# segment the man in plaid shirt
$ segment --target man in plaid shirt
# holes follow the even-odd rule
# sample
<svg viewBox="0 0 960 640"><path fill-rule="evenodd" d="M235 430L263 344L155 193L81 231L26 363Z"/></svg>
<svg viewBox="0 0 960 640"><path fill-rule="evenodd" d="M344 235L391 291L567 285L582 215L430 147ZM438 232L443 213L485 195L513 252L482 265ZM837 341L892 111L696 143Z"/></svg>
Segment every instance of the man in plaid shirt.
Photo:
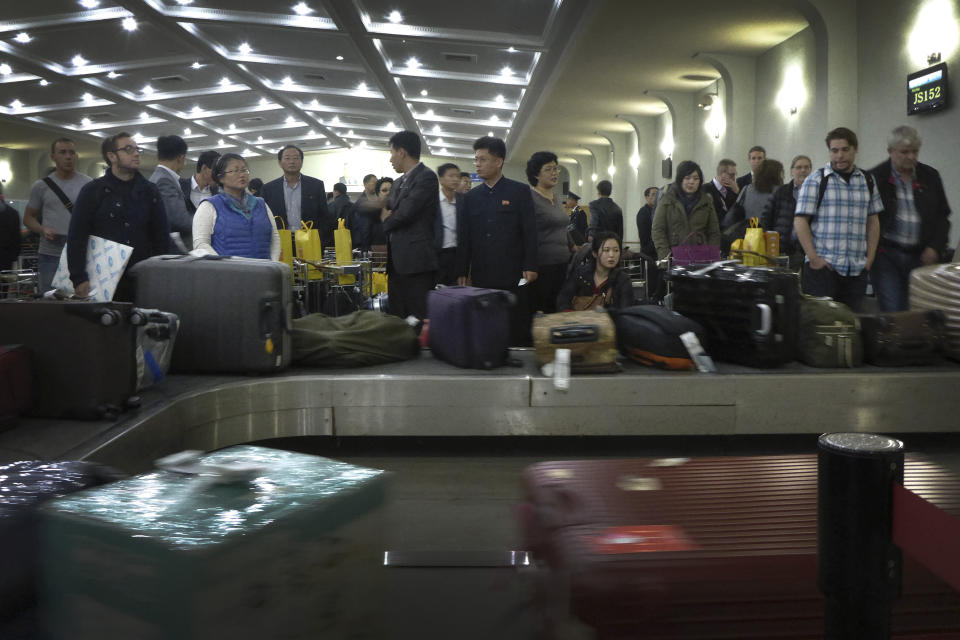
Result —
<svg viewBox="0 0 960 640"><path fill-rule="evenodd" d="M827 296L846 304L854 311L859 311L866 291L867 274L875 259L880 233L878 214L883 210L883 204L871 178L855 165L858 142L856 133L842 127L830 131L825 138L830 155L830 164L807 177L798 193L794 224L797 237L806 255L801 281L804 293L817 296ZM821 183L827 181L825 189L821 190Z"/></svg>

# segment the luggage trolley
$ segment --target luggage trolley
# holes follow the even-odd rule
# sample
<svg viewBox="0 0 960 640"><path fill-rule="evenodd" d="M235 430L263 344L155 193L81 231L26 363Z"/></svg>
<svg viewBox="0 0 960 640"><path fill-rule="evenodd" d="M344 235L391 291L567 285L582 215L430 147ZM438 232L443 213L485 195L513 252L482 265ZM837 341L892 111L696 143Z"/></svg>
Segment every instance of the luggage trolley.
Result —
<svg viewBox="0 0 960 640"><path fill-rule="evenodd" d="M37 270L27 269L18 269L0 271L0 299L30 299L39 293L39 282Z"/></svg>
<svg viewBox="0 0 960 640"><path fill-rule="evenodd" d="M647 274L646 263L641 254L637 253L631 253L629 257L625 257L622 262L622 269L629 277L632 284L634 301L638 303L645 303L649 298L651 292L649 291Z"/></svg>

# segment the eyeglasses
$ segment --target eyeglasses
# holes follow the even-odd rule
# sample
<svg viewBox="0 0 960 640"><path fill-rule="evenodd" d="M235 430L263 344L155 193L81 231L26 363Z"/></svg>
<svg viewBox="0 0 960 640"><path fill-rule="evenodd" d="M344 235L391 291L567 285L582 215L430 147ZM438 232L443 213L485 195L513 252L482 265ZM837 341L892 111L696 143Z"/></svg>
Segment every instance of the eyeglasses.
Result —
<svg viewBox="0 0 960 640"><path fill-rule="evenodd" d="M555 172L559 173L559 167L557 166L543 166L541 170L545 172L549 172L551 173Z"/></svg>
<svg viewBox="0 0 960 640"><path fill-rule="evenodd" d="M239 169L236 169L224 172L224 174L230 174L249 175L251 171L247 168L243 168Z"/></svg>
<svg viewBox="0 0 960 640"><path fill-rule="evenodd" d="M115 148L117 152L122 151L128 154L135 154L140 152L142 150L138 146L132 145L125 145L127 146Z"/></svg>

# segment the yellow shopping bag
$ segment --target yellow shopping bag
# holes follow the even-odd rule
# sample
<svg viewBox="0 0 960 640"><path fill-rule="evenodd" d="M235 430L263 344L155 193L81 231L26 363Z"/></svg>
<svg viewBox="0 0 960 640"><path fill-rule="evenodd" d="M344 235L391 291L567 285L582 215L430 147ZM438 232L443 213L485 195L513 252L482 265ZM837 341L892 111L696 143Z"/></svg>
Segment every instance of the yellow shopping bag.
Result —
<svg viewBox="0 0 960 640"><path fill-rule="evenodd" d="M338 227L334 232L334 236L336 256L336 264L341 265L353 263L352 244L352 238L351 231L345 227L345 220L341 218L338 223ZM351 275L339 275L339 284L344 285L354 284L356 278Z"/></svg>
<svg viewBox="0 0 960 640"><path fill-rule="evenodd" d="M386 273L378 272L372 272L372 290L371 295L375 295L379 293L388 293L388 277Z"/></svg>
<svg viewBox="0 0 960 640"><path fill-rule="evenodd" d="M322 262L322 246L318 229L313 229L313 221L300 222L302 228L295 231L294 236L297 257L302 260L314 262ZM308 268L308 279L321 279L323 276L322 270L312 266Z"/></svg>
<svg viewBox="0 0 960 640"><path fill-rule="evenodd" d="M292 232L287 227L282 217L275 216L275 219L278 220L281 226L278 232L281 248L280 261L291 267L291 275L293 275L293 245Z"/></svg>
<svg viewBox="0 0 960 640"><path fill-rule="evenodd" d="M766 255L766 240L763 229L759 225L759 219L755 217L749 219L749 225L746 231L743 244L743 250L746 252L753 252L761 255L755 255L748 253L743 253L743 264L747 266L756 266L765 265L766 261L762 256Z"/></svg>

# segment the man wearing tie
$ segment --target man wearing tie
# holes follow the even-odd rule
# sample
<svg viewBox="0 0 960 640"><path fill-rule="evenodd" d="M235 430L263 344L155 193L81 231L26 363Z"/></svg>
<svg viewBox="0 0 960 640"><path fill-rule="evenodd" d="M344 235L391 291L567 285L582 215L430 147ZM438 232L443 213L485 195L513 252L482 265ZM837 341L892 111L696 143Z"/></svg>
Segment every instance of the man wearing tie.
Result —
<svg viewBox="0 0 960 640"><path fill-rule="evenodd" d="M720 160L717 167L716 176L711 182L706 184L704 189L712 197L718 220L722 221L729 208L735 204L740 190L737 184L737 175L736 164L733 160L725 158Z"/></svg>

